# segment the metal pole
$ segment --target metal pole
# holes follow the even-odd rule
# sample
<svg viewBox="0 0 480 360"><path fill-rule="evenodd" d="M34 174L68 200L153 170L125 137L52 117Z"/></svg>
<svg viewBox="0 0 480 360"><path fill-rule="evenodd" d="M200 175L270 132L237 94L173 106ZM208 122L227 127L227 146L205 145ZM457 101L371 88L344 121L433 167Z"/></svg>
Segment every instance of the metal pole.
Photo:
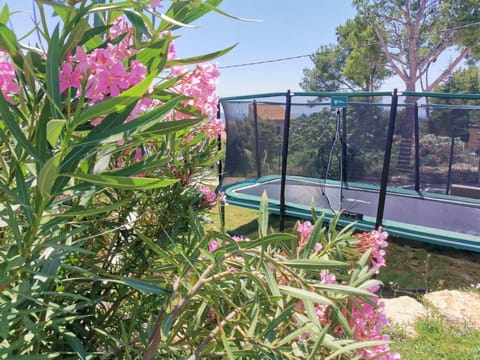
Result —
<svg viewBox="0 0 480 360"><path fill-rule="evenodd" d="M347 131L346 116L347 108L342 108L342 139L341 137L342 145L342 179L344 182L348 182L347 173Z"/></svg>
<svg viewBox="0 0 480 360"><path fill-rule="evenodd" d="M256 100L253 100L253 119L254 123L255 145L255 150L256 164L257 178L260 178L262 174L261 167L260 155L259 140L258 120L257 111L257 105Z"/></svg>
<svg viewBox="0 0 480 360"><path fill-rule="evenodd" d="M221 190L223 182L223 164L222 159L220 159L217 164L218 177L218 181L217 192ZM225 223L225 205L222 200L220 204L220 212L221 224L224 225ZM219 134L217 140L217 151L220 153L222 150L222 134ZM221 119L221 113L220 109L221 105L219 101L218 103L217 110L217 119Z"/></svg>
<svg viewBox="0 0 480 360"><path fill-rule="evenodd" d="M376 228L382 226L385 204L388 181L390 167L391 157L391 152L392 148L395 125L397 109L398 101L397 89L394 89L391 102L390 115L385 148L384 162L383 166L381 184L379 195L379 199L378 204L376 222Z"/></svg>
<svg viewBox="0 0 480 360"><path fill-rule="evenodd" d="M420 191L420 163L419 142L419 126L418 105L415 101L414 107L415 111L414 123L415 141L415 180L415 191Z"/></svg>
<svg viewBox="0 0 480 360"><path fill-rule="evenodd" d="M281 178L280 197L280 216L279 231L284 233L285 221L285 192L286 184L287 162L288 153L289 135L290 122L291 106L291 93L288 89L286 96L285 118L284 123L283 141L282 156Z"/></svg>
<svg viewBox="0 0 480 360"><path fill-rule="evenodd" d="M448 167L447 180L446 190L445 194L449 194L450 192L451 180L452 166L454 155L455 138L456 134L456 127L454 126L452 130L451 141L449 159Z"/></svg>

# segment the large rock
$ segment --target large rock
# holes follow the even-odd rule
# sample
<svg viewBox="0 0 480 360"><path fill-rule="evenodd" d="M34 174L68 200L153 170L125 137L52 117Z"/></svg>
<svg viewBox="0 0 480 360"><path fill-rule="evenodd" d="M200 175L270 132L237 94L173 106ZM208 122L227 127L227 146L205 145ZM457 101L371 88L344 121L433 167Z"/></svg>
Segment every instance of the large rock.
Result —
<svg viewBox="0 0 480 360"><path fill-rule="evenodd" d="M389 321L391 326L401 328L407 336L412 337L416 336L414 325L417 320L426 316L427 315L427 311L423 304L411 297L407 296L401 296L396 298L386 299L382 299L385 305L383 309L385 315Z"/></svg>
<svg viewBox="0 0 480 360"><path fill-rule="evenodd" d="M466 326L480 331L480 294L471 292L464 292L456 290L443 290L426 294L423 299L424 303L429 305L439 314L444 317L447 321L460 326Z"/></svg>

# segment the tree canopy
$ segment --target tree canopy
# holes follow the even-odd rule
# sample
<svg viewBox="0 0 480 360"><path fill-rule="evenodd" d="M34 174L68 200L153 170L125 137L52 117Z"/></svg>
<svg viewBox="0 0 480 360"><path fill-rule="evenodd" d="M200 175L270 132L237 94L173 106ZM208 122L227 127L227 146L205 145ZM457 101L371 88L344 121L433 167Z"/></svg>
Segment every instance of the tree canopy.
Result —
<svg viewBox="0 0 480 360"><path fill-rule="evenodd" d="M386 57L388 66L405 84L405 91L416 91L418 82L421 86L421 90L427 92L431 91L449 76L458 65L467 58L478 59L480 54L480 0L352 0L358 11L357 17L364 19L374 30L377 39L380 44L382 52ZM431 67L446 50L456 48L456 53L447 66L431 80Z"/></svg>

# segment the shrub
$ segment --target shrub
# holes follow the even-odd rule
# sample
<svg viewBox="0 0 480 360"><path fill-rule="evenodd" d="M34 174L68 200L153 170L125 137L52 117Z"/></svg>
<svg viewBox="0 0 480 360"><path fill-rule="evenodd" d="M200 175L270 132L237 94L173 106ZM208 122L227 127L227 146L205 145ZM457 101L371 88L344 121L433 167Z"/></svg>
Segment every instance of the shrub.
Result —
<svg viewBox="0 0 480 360"><path fill-rule="evenodd" d="M53 9L61 22L53 29L37 29L48 45L47 52L23 46L7 26L9 10L5 6L0 17L0 48L2 52L0 84L0 191L0 358L73 358L130 359L223 357L230 358L297 358L322 356L369 356L388 349L378 329L382 322L373 288L380 283L373 278L372 259L379 263L382 254L370 237L354 238L348 230L336 232L334 224L327 231L319 220L307 237L304 226L300 241L292 234L267 234L268 223L261 221L259 240L238 241L222 233L205 233L200 220L203 210L217 201L202 181L202 175L218 158L216 141L220 126L212 116L215 112L214 79L219 75L213 65L195 65L191 70L180 66L213 59L224 51L190 59L178 59L174 52L172 31L216 8L220 1L173 1L163 16L156 11L159 2L129 1L101 4L82 1L54 2ZM37 2L39 15L45 17L45 4ZM264 200L262 220L266 217L266 204Z"/></svg>

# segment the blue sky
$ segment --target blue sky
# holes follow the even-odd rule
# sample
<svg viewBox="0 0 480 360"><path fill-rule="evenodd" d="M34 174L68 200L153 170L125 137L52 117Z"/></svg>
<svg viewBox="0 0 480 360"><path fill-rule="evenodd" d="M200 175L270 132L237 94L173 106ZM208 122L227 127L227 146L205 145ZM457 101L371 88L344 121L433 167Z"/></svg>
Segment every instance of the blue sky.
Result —
<svg viewBox="0 0 480 360"><path fill-rule="evenodd" d="M212 12L195 23L196 28L179 30L180 37L175 44L179 56L186 57L216 51L238 43L237 47L216 62L221 69L221 75L218 86L218 94L222 97L258 93L283 92L287 90L301 91L299 84L303 77L303 69L314 67L308 55L313 53L321 46L336 42L335 30L338 25L344 24L346 20L355 16L356 11L351 4L351 0L224 0L219 9L238 17L261 20L257 22L238 21ZM13 18L14 31L22 35L32 26L30 12L22 15L17 14ZM0 8L7 2L11 11L22 9L31 11L32 0L0 0ZM381 90L403 89L402 83L396 79L389 79L384 84ZM224 67L285 58L300 57L295 59L248 66L225 68ZM438 69L450 59L448 53L438 64Z"/></svg>
<svg viewBox="0 0 480 360"><path fill-rule="evenodd" d="M208 15L196 23L200 28L182 30L182 38L177 41L176 48L180 55L188 55L204 51L211 51L238 43L236 48L218 60L218 65L222 67L312 54L322 45L336 42L335 28L350 18L354 18L356 11L351 5L351 0L299 0L295 1L277 0L225 0L219 8L238 17L262 20L258 22L246 22L233 20L214 13ZM304 68L313 66L308 56L296 59L255 65L220 69L222 74L218 86L219 96L226 96L291 90L300 91L299 83L302 79Z"/></svg>

